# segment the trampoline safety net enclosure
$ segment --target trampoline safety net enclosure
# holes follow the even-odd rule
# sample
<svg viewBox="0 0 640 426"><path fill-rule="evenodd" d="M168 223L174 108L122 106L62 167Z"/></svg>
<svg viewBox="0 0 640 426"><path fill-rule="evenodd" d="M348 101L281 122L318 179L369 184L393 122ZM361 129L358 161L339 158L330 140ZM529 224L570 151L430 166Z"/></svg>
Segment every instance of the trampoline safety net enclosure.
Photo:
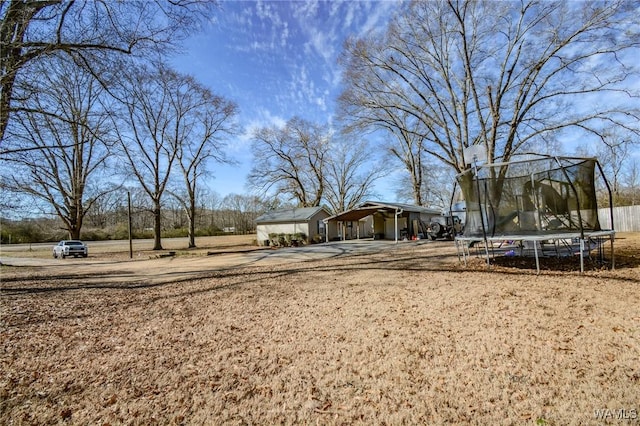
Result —
<svg viewBox="0 0 640 426"><path fill-rule="evenodd" d="M583 158L528 155L515 161L485 164L473 167L458 175L456 179L465 200L466 214L464 234L456 239L468 243L482 241L486 243L507 240L514 240L532 242L535 250L545 239L556 242L577 239L583 242L595 238L611 238L613 251L613 230L602 230L599 222L596 195L596 170L602 179L611 197L608 183L596 158ZM538 251L534 250L538 268ZM612 209L609 210L613 224Z"/></svg>

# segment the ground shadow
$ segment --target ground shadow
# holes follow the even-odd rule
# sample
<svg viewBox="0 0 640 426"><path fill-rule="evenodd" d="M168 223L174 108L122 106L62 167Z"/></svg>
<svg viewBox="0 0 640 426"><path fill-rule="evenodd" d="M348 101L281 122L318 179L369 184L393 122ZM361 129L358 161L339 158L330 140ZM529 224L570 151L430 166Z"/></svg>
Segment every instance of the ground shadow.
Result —
<svg viewBox="0 0 640 426"><path fill-rule="evenodd" d="M340 250L331 259L315 260L298 260L271 265L258 265L257 262L267 257L267 252L256 252L245 263L232 267L219 269L201 268L187 273L166 271L159 277L149 278L137 276L133 272L124 270L106 272L101 274L90 273L26 277L4 277L0 296L9 297L20 294L54 293L83 290L137 290L168 286L204 279L213 279L212 284L196 291L216 291L229 286L216 285L216 279L238 279L232 286L249 285L269 276L285 277L312 272L326 272L341 269L348 273L360 270L401 271L424 273L450 272L455 273L509 274L518 275L525 273L536 274L535 258L519 256L493 256L488 267L484 255L468 255L466 264L454 251L426 245L410 247L390 253L350 253ZM552 257L540 258L541 274L562 276L567 273L580 273L579 257L556 258ZM616 250L615 270L640 267L640 255L631 247ZM595 257L584 261L585 273L610 270L610 261L599 262ZM616 280L639 282L636 278L617 276L610 277ZM98 282L103 275L105 282Z"/></svg>

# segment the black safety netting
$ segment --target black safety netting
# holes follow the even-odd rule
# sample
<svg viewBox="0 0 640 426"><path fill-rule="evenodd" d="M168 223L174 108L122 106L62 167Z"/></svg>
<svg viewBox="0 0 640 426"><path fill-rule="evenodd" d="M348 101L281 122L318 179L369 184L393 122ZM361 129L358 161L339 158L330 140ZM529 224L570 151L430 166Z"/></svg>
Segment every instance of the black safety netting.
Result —
<svg viewBox="0 0 640 426"><path fill-rule="evenodd" d="M600 230L597 207L595 183L597 160L593 158L538 157L525 160L481 165L468 170L457 176L457 182L462 191L466 207L466 215L464 233L464 237L489 237L512 234L525 235L539 235L593 231Z"/></svg>

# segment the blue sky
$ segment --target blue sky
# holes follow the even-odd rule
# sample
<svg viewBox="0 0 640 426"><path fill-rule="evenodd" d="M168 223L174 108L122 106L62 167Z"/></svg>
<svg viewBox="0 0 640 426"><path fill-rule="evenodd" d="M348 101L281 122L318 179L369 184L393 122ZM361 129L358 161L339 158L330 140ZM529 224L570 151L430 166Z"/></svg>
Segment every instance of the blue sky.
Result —
<svg viewBox="0 0 640 426"><path fill-rule="evenodd" d="M310 0L306 1L222 1L212 20L185 43L183 53L173 58L173 66L179 71L192 75L216 93L236 102L240 109L239 123L243 128L242 134L230 140L227 152L237 163L231 166L215 165L212 169L215 178L206 183L209 188L222 196L232 193L249 194L251 190L244 185L252 164L251 135L256 128L275 125L280 126L295 116L330 126L333 120L336 99L340 93L341 69L337 62L345 39L349 36L365 36L369 31L384 30L389 20L402 4L400 0L367 1L363 0L329 1ZM573 153L577 139L573 133L563 134L560 142L567 153ZM376 188L378 198L390 201L395 201L394 191L380 182ZM393 183L394 175L384 181Z"/></svg>
<svg viewBox="0 0 640 426"><path fill-rule="evenodd" d="M253 129L265 126L281 125L296 115L314 122L331 125L336 99L340 92L341 70L337 63L345 39L350 35L362 36L368 32L384 29L390 17L399 5L399 1L229 1L223 2L209 25L186 42L184 52L174 58L173 65L179 71L192 75L215 92L236 102L240 110L239 122L244 133L230 141L228 154L239 163L234 166L215 166L215 179L208 184L211 189L223 196L229 193L247 194L250 190L245 187L245 179L251 167L250 135Z"/></svg>

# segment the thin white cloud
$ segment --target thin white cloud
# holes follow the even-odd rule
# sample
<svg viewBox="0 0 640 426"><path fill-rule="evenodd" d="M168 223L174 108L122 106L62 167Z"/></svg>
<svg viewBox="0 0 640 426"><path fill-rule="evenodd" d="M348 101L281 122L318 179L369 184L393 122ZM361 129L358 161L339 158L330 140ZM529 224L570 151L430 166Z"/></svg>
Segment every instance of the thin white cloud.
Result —
<svg viewBox="0 0 640 426"><path fill-rule="evenodd" d="M282 31L280 35L280 46L284 48L288 45L287 44L289 36L289 32L288 23L284 21Z"/></svg>
<svg viewBox="0 0 640 426"><path fill-rule="evenodd" d="M250 123L255 127L253 128L266 127L276 127L280 128L285 126L287 120L282 117L278 115L273 115L270 109L263 108L259 108L257 112L257 118Z"/></svg>
<svg viewBox="0 0 640 426"><path fill-rule="evenodd" d="M256 14L259 19L266 21L271 21L275 26L279 26L282 22L278 13L275 9L273 3L269 2L257 1L255 5Z"/></svg>
<svg viewBox="0 0 640 426"><path fill-rule="evenodd" d="M349 31L354 20L354 15L355 17L356 12L359 8L360 2L347 2L345 6L346 11L343 15L342 22L342 31Z"/></svg>
<svg viewBox="0 0 640 426"><path fill-rule="evenodd" d="M293 12L294 17L299 20L304 20L315 19L318 12L319 2L316 0L311 1L306 1L292 2L291 4Z"/></svg>
<svg viewBox="0 0 640 426"><path fill-rule="evenodd" d="M253 9L250 7L246 7L238 11L234 10L226 10L223 4L222 8L222 12L218 21L222 26L226 22L233 28L236 30L242 30L247 31L251 29L253 18Z"/></svg>
<svg viewBox="0 0 640 426"><path fill-rule="evenodd" d="M263 106L286 116L299 115L313 117L317 113L326 118L341 81L341 70L337 65L337 60L342 48L342 41L349 35L358 36L372 29L385 26L391 12L400 3L393 1L300 1L284 2L259 0L254 2L236 3L228 19L220 18L225 21L224 34L231 50L245 55L250 77L254 82L259 82L260 92L253 92L257 96L267 95L268 103Z"/></svg>
<svg viewBox="0 0 640 426"><path fill-rule="evenodd" d="M312 47L314 52L321 56L325 62L330 63L334 60L336 53L336 43L337 39L335 33L319 28L314 28L309 31L309 43Z"/></svg>
<svg viewBox="0 0 640 426"><path fill-rule="evenodd" d="M332 18L340 14L341 12L342 5L346 3L336 0L329 3L329 14ZM351 2L347 2L347 4L349 3L353 3Z"/></svg>
<svg viewBox="0 0 640 426"><path fill-rule="evenodd" d="M400 2L386 1L379 1L381 2L367 3L374 6L369 7L366 13L367 19L358 29L358 36L361 37L372 31L386 28L386 25L390 18L397 9Z"/></svg>
<svg viewBox="0 0 640 426"><path fill-rule="evenodd" d="M231 140L228 145L228 154L236 158L245 160L251 157L251 145L255 132L261 128L270 127L275 127L280 128L286 126L286 120L280 116L272 114L271 110L263 107L255 109L252 119L245 122L241 133Z"/></svg>

